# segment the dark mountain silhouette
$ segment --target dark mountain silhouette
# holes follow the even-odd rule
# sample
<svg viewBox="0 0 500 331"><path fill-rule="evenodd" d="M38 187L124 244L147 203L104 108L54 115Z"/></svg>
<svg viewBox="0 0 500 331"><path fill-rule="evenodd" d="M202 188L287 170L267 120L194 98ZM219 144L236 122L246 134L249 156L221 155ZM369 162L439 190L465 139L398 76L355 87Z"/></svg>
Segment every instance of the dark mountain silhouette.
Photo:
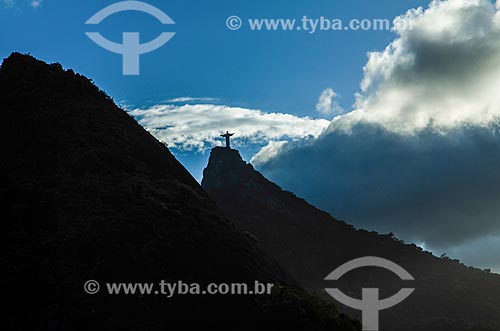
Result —
<svg viewBox="0 0 500 331"><path fill-rule="evenodd" d="M0 172L2 209L0 259L2 274L0 282L1 308L7 318L2 321L2 330L152 330L181 329L171 320L182 319L184 328L192 321L238 330L272 326L271 321L279 321L280 328L354 330L360 325L337 313L332 305L304 293L279 265L261 251L254 240L221 215L214 203L164 145L151 136L88 79L56 64L48 65L29 56L15 53L4 61L0 69L0 93L2 120L0 124L1 153ZM200 283L243 282L252 285L255 280L277 284L273 295L177 296L168 299L160 295L106 295L104 282L161 282L179 281ZM82 284L91 279L101 281L101 291L95 295L85 294Z"/></svg>
<svg viewBox="0 0 500 331"><path fill-rule="evenodd" d="M358 230L318 209L266 179L249 164L243 161L237 150L217 147L212 150L208 165L204 171L202 186L216 202L226 215L240 227L256 237L263 249L283 264L309 291L321 293L328 297L323 288L340 287L343 292L354 297L361 298L361 287L375 287L381 289L381 298L389 297L404 287L415 287L415 291L407 300L392 308L381 312L381 330L446 330L450 331L471 330L500 330L500 275L465 266L458 261L444 257L438 258L416 246L403 243L391 234L383 235L363 230ZM412 274L416 280L409 286L389 271L378 268L364 268L353 271L343 277L337 283L323 280L329 273L344 263L356 258L365 256L377 256L396 262ZM360 312L341 306L351 316L360 317Z"/></svg>

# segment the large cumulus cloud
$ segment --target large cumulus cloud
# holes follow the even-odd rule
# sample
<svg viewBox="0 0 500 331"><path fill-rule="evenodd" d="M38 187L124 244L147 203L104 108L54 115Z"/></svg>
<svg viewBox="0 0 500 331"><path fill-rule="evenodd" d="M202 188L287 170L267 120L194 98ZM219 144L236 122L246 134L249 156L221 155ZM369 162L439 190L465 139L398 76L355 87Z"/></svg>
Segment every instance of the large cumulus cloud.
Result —
<svg viewBox="0 0 500 331"><path fill-rule="evenodd" d="M273 155L265 155L265 150L254 161L266 175L332 213L354 224L386 232L395 232L404 239L421 243L435 250L450 251L468 263L500 267L500 253L496 250L500 236L500 86L500 5L487 0L450 0L446 1L433 1L429 7L411 10L397 19L406 21L402 26L413 26L411 30L396 30L397 37L384 51L370 53L354 111L334 118L329 127L318 139L306 146L296 146L290 143L273 150Z"/></svg>
<svg viewBox="0 0 500 331"><path fill-rule="evenodd" d="M500 114L500 95L499 91L500 73L500 14L494 4L488 0L450 0L448 1L434 1L426 11L421 8L410 11L397 19L407 21L404 25L414 28L397 31L399 35L383 52L370 52L368 62L364 68L365 76L361 84L362 93L358 95L355 111L348 116L338 118L335 125L344 125L359 120L371 123L379 123L389 130L401 133L411 133L431 125L445 129L465 123L484 126Z"/></svg>

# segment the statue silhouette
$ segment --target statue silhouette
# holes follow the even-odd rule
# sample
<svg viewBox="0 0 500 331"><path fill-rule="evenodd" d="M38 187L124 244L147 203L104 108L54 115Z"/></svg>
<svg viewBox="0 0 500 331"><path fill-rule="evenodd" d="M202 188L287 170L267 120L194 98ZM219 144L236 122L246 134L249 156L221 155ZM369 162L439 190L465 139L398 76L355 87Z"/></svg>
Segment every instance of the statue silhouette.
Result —
<svg viewBox="0 0 500 331"><path fill-rule="evenodd" d="M226 133L221 135L220 136L225 138L226 140L226 148L231 148L230 145L230 137L234 135L234 133L229 133L227 130Z"/></svg>

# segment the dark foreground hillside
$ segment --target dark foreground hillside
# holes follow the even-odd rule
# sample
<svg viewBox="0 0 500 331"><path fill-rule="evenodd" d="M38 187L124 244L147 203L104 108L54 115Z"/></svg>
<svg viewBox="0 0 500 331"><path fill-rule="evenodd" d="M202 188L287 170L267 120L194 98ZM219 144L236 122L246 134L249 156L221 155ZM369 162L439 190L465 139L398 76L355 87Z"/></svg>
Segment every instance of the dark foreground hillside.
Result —
<svg viewBox="0 0 500 331"><path fill-rule="evenodd" d="M457 261L446 258L438 258L414 245L404 244L391 234L383 235L363 230L358 230L318 209L266 179L249 164L243 161L237 150L217 147L212 150L208 165L204 172L202 186L217 203L229 218L258 239L264 251L275 257L306 288L312 292L322 293L329 298L324 289L339 286L348 296L361 298L361 288L381 288L381 298L390 297L403 287L415 288L414 293L404 302L380 313L381 330L408 331L429 331L500 330L500 275L492 274L487 271L466 267ZM388 259L402 266L415 278L415 282L405 283L389 271L378 268L364 268L350 272L337 283L323 280L327 275L345 262L364 256L375 256ZM360 311L344 308L352 316L360 318Z"/></svg>
<svg viewBox="0 0 500 331"><path fill-rule="evenodd" d="M350 320L339 315L332 306L304 294L278 264L261 252L251 237L243 233L221 215L208 196L165 147L151 136L86 78L56 64L48 65L29 56L14 53L3 62L0 72L1 119L0 124L0 173L2 210L0 252L2 308L5 317L1 330L166 330L174 325L173 320L183 320L184 325L197 322L240 330L275 325L270 321L278 321L279 329L290 326L296 329L355 330ZM104 282L158 282L162 280L174 283L178 281L199 283L244 282L251 284L256 280L275 283L277 290L271 295L195 296L177 296L168 299L161 295L109 295L104 293ZM101 281L101 291L94 295L85 294L83 284L90 279Z"/></svg>

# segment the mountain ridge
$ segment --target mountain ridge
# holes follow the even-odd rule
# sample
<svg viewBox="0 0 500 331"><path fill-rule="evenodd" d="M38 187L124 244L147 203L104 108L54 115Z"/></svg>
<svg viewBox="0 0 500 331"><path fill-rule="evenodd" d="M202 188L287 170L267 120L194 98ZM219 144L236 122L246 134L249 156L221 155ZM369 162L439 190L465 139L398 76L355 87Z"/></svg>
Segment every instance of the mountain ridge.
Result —
<svg viewBox="0 0 500 331"><path fill-rule="evenodd" d="M0 283L3 299L0 305L7 317L3 324L5 330L166 330L174 320L181 320L184 326L199 324L244 330L273 325L276 320L283 327L295 325L299 329L318 330L327 327L339 330L358 330L355 322L338 314L333 306L318 301L303 292L292 277L272 258L262 252L251 237L244 233L223 215L206 193L166 147L154 138L87 78L57 64L47 64L27 55L13 53L0 66L0 96L3 119L0 123L0 194L3 210L0 250L0 266L4 272ZM169 298L152 295L108 295L105 283L156 283L162 280L175 283L180 280L205 286L210 283L252 283L257 280L278 285L277 292L265 296L219 295L176 296ZM96 295L85 294L83 285L88 280L99 280L102 290Z"/></svg>
<svg viewBox="0 0 500 331"><path fill-rule="evenodd" d="M381 312L382 329L389 330L500 330L500 276L483 270L467 267L456 260L436 257L413 244L405 244L391 234L383 235L358 229L327 214L268 180L243 160L237 151L217 147L212 150L201 185L216 202L225 214L242 228L256 237L264 250L281 262L304 287L313 292L325 293L323 289L331 285L323 279L338 266L353 259L366 256L376 256L388 259L401 265L415 277L415 293L404 302L390 310ZM381 287L385 297L400 290L401 284L392 275L376 270L354 272L346 281L340 283L346 292L359 297L360 287ZM343 307L343 311L359 319L359 312Z"/></svg>

